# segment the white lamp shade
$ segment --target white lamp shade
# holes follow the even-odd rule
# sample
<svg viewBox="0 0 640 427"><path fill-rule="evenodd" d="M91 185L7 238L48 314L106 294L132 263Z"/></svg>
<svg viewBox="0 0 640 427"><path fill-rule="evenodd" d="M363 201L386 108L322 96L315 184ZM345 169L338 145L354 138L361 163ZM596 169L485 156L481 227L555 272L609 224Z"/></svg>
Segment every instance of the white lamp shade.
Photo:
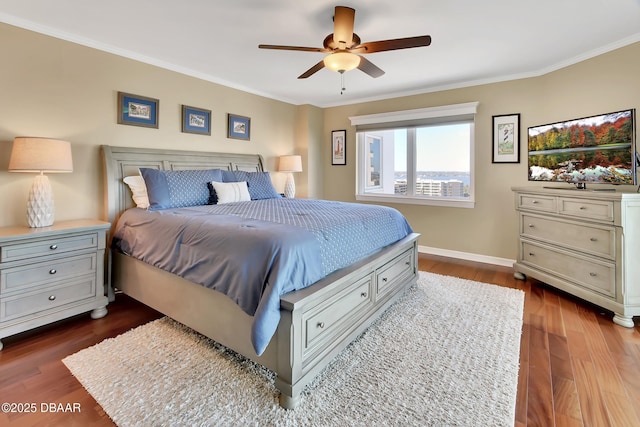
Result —
<svg viewBox="0 0 640 427"><path fill-rule="evenodd" d="M348 52L340 51L327 55L323 60L324 65L332 71L341 72L349 71L354 69L360 65L361 59L358 55Z"/></svg>
<svg viewBox="0 0 640 427"><path fill-rule="evenodd" d="M279 166L278 170L281 172L302 172L302 161L300 155L289 155L285 156L279 156Z"/></svg>
<svg viewBox="0 0 640 427"><path fill-rule="evenodd" d="M48 178L44 173L68 173L73 171L71 147L69 142L54 139L33 137L15 137L13 145L8 170L12 172L23 172L40 173L35 178L29 193L27 204L27 222L30 227L46 227L52 225L54 221L54 203L52 190Z"/></svg>
<svg viewBox="0 0 640 427"><path fill-rule="evenodd" d="M73 167L71 150L71 146L69 142L55 139L35 137L16 137L14 140L9 164L8 171L13 172L52 173L68 173L73 171Z"/></svg>

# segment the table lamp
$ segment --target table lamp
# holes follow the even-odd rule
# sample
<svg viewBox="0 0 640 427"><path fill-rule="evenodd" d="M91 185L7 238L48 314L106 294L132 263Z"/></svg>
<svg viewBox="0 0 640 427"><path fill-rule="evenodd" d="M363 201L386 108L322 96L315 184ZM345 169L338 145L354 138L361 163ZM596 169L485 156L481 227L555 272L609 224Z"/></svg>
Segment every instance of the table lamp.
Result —
<svg viewBox="0 0 640 427"><path fill-rule="evenodd" d="M285 156L279 156L279 166L278 170L281 172L288 172L285 184L284 193L285 197L290 198L295 198L295 183L294 178L292 172L302 172L302 161L300 155L287 155Z"/></svg>
<svg viewBox="0 0 640 427"><path fill-rule="evenodd" d="M73 171L71 147L69 142L55 139L36 137L16 137L14 140L8 168L8 172L24 172L37 173L29 193L27 204L27 222L30 227L44 227L52 225L54 221L54 203L52 190L48 177L43 173L69 173Z"/></svg>

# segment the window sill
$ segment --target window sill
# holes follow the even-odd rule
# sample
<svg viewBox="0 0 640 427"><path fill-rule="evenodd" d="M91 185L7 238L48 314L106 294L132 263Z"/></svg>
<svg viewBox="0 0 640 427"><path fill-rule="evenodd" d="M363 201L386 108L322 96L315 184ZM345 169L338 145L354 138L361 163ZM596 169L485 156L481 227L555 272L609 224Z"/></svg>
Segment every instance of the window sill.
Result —
<svg viewBox="0 0 640 427"><path fill-rule="evenodd" d="M381 202L387 203L408 204L445 207L464 208L475 208L475 200L469 200L453 199L437 198L413 197L407 196L385 195L368 195L356 194L356 200L360 201Z"/></svg>

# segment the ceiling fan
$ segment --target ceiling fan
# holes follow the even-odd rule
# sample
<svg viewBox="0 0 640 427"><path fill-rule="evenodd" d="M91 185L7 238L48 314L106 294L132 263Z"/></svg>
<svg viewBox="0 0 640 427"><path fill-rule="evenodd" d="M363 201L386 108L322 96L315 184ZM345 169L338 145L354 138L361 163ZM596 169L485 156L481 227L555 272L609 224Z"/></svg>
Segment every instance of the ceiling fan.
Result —
<svg viewBox="0 0 640 427"><path fill-rule="evenodd" d="M354 31L355 9L348 7L336 6L334 16L334 31L324 39L322 48L274 45L259 44L259 48L266 49L287 50L329 53L326 57L298 77L298 79L305 79L325 67L342 74L347 71L357 68L372 77L376 78L383 75L384 71L365 58L360 54L365 54L426 46L431 45L431 37L428 35L386 40L362 43L360 38Z"/></svg>

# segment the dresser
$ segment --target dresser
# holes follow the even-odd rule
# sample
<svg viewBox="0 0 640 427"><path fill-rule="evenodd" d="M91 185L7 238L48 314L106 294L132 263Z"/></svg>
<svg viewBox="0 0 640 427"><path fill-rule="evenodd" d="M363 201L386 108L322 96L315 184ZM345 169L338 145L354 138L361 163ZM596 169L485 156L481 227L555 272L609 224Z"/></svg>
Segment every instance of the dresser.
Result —
<svg viewBox="0 0 640 427"><path fill-rule="evenodd" d="M640 315L640 194L634 193L536 187L514 187L516 209L518 213L518 258L514 265L515 278L523 279L528 275L550 285L614 312L613 322L626 327L634 327L632 316Z"/></svg>
<svg viewBox="0 0 640 427"><path fill-rule="evenodd" d="M108 299L105 295L104 272L106 234L110 223L94 220L59 221L50 227L37 228L21 227L0 227L0 339L21 332L91 310L91 317L95 319L103 317L107 314Z"/></svg>

